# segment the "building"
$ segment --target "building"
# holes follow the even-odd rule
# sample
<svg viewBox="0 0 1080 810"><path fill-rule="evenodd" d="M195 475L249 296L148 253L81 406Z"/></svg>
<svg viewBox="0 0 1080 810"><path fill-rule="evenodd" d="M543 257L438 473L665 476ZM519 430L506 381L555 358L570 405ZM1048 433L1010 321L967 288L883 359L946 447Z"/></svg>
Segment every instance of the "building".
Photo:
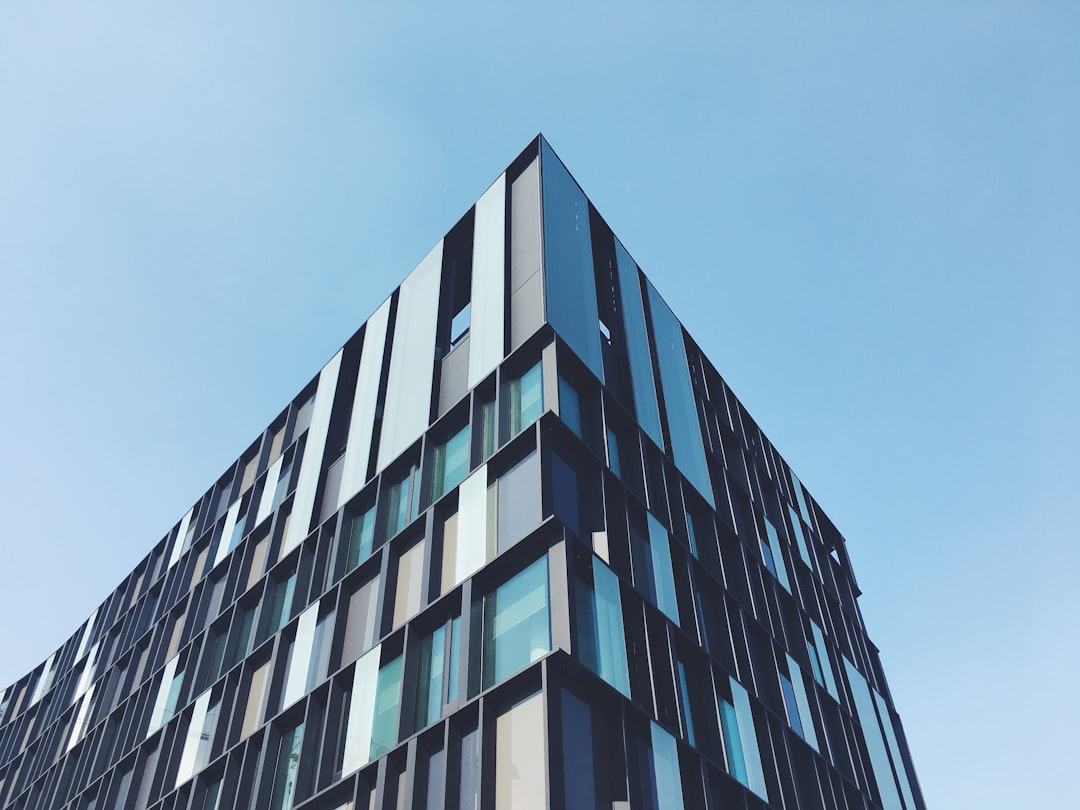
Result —
<svg viewBox="0 0 1080 810"><path fill-rule="evenodd" d="M23 810L133 808L171 810L416 808L450 810L750 808L923 810L910 756L875 649L864 629L845 541L756 425L541 137L536 139L74 634L34 671L0 692L0 807Z"/></svg>

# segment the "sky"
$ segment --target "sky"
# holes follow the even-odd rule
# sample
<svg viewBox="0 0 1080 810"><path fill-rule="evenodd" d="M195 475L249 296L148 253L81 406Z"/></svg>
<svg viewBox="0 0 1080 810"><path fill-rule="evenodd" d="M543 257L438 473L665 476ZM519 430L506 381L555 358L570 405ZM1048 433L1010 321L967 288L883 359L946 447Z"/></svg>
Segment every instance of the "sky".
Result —
<svg viewBox="0 0 1080 810"><path fill-rule="evenodd" d="M0 571L0 685L16 681L62 643L373 311L538 131L543 132L612 228L848 541L868 631L878 646L929 806L989 810L1058 804L1073 794L1080 701L1069 683L1080 666L1077 508L1080 504L1080 6L1073 2L565 3L8 3L0 7L0 392L0 511L5 516Z"/></svg>

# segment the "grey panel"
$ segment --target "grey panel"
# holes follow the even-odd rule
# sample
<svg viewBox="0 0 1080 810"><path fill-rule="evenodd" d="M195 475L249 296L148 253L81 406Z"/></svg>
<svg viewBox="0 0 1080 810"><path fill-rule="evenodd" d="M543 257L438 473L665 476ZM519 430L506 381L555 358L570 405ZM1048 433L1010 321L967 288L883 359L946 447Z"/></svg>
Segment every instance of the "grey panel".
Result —
<svg viewBox="0 0 1080 810"><path fill-rule="evenodd" d="M539 160L534 160L511 185L510 272L511 310L510 314L511 350L515 349L543 323L543 286L539 283L542 251L540 208ZM518 294L526 284L533 291L523 296Z"/></svg>
<svg viewBox="0 0 1080 810"><path fill-rule="evenodd" d="M345 456L336 508L338 508L359 491L365 483L373 435L378 393L391 305L391 300L387 299L368 320L366 324Z"/></svg>
<svg viewBox="0 0 1080 810"><path fill-rule="evenodd" d="M543 322L543 292L542 277L540 273L536 273L511 295L510 306L511 330L511 351L517 348L539 329Z"/></svg>
<svg viewBox="0 0 1080 810"><path fill-rule="evenodd" d="M472 353L470 347L475 343L471 334L463 340L455 349L445 356L441 363L440 377L439 416L443 415L451 407L463 398L471 385ZM473 309L474 317L477 310Z"/></svg>
<svg viewBox="0 0 1080 810"><path fill-rule="evenodd" d="M377 467L380 471L420 436L429 424L442 262L443 244L441 240L436 246L407 277L400 289L391 356L389 378L379 447Z"/></svg>
<svg viewBox="0 0 1080 810"><path fill-rule="evenodd" d="M475 206L472 276L471 287L471 323L467 386L471 389L494 370L503 357L505 312L505 173L488 189Z"/></svg>

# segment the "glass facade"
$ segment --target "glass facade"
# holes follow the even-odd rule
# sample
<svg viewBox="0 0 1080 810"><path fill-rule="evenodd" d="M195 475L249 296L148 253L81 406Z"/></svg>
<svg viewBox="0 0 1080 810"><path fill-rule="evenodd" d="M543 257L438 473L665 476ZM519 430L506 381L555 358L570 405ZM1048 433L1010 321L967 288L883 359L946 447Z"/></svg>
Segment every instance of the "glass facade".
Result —
<svg viewBox="0 0 1080 810"><path fill-rule="evenodd" d="M342 810L520 810L655 810L737 808L925 810L909 749L875 646L866 635L846 541L712 366L546 143L538 137L339 351L218 478L72 636L24 677L0 690L0 807L21 810Z"/></svg>

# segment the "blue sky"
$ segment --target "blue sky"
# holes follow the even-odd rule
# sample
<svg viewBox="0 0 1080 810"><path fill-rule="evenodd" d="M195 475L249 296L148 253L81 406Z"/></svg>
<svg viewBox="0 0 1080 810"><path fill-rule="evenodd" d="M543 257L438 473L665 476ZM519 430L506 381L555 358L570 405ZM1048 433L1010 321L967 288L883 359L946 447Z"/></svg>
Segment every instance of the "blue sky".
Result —
<svg viewBox="0 0 1080 810"><path fill-rule="evenodd" d="M1048 805L1072 794L1077 722L1078 536L1080 328L1080 6L1072 2L742 3L350 4L102 4L6 4L0 14L0 417L0 508L5 516L0 593L0 684L19 678L63 641L357 327L538 131L544 132L616 233L847 538L871 636L879 646L928 802L934 807L1010 808Z"/></svg>

